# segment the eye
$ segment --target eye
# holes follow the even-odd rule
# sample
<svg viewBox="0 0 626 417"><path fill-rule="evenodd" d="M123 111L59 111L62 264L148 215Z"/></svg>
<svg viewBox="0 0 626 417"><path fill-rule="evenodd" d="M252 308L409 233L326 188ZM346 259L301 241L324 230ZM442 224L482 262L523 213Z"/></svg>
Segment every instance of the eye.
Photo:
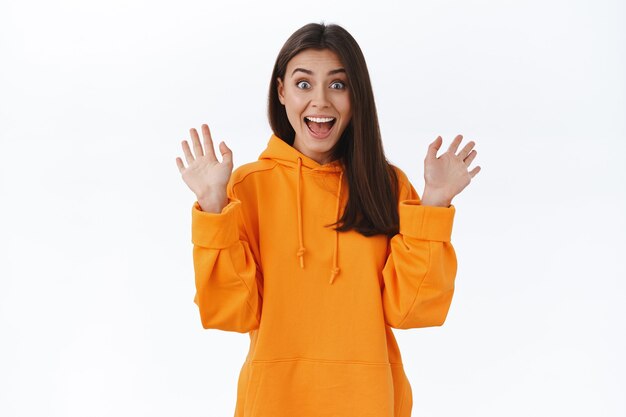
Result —
<svg viewBox="0 0 626 417"><path fill-rule="evenodd" d="M336 81L332 83L330 87L332 89L345 89L346 87L344 82L340 81Z"/></svg>
<svg viewBox="0 0 626 417"><path fill-rule="evenodd" d="M300 81L296 83L297 88L303 89L307 89L311 87L309 83L310 82L304 81Z"/></svg>

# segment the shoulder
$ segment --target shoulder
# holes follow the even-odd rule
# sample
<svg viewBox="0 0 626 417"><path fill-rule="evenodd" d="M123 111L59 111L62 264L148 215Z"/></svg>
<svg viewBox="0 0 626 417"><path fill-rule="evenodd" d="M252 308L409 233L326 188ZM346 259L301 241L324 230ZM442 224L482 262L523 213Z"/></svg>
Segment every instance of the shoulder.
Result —
<svg viewBox="0 0 626 417"><path fill-rule="evenodd" d="M393 170L395 172L399 189L408 188L410 184L408 177L404 171L397 166L393 164L389 163L390 166Z"/></svg>
<svg viewBox="0 0 626 417"><path fill-rule="evenodd" d="M401 169L393 164L389 164L393 170L396 174L398 187L399 201L410 199L419 199L419 197L405 172Z"/></svg>
<svg viewBox="0 0 626 417"><path fill-rule="evenodd" d="M232 176L233 182L238 183L244 181L247 177L256 173L264 172L270 170L276 166L277 162L270 160L264 159L244 164L238 167L233 171Z"/></svg>
<svg viewBox="0 0 626 417"><path fill-rule="evenodd" d="M249 184L254 184L258 178L262 173L266 173L272 170L277 164L277 162L270 160L264 159L244 164L238 167L232 172L229 184L230 189L244 187Z"/></svg>

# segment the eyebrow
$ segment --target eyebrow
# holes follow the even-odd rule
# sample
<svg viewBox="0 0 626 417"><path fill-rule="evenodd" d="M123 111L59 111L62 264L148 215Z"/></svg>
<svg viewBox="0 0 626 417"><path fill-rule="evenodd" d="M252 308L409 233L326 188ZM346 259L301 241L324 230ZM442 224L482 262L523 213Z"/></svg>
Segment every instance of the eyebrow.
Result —
<svg viewBox="0 0 626 417"><path fill-rule="evenodd" d="M310 70L302 68L296 68L292 73L292 77L297 71L302 72L313 76L314 72ZM345 69L343 68L337 68L339 69L335 69L328 72L328 75L333 75L339 73L346 73Z"/></svg>

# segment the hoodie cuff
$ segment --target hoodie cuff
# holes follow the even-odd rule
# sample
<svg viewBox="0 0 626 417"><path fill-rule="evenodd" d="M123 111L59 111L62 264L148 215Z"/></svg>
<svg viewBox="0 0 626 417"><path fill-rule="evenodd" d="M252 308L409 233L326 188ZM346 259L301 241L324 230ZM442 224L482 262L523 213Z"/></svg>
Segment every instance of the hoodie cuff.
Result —
<svg viewBox="0 0 626 417"><path fill-rule="evenodd" d="M230 247L239 240L239 235L237 218L240 207L240 201L236 200L232 200L222 209L221 213L211 213L202 211L198 202L194 202L192 209L192 244L211 249L222 249Z"/></svg>
<svg viewBox="0 0 626 417"><path fill-rule="evenodd" d="M406 200L400 202L399 209L399 219L400 217L399 232L403 235L422 240L450 242L455 209L453 205L449 207L423 206L419 200Z"/></svg>

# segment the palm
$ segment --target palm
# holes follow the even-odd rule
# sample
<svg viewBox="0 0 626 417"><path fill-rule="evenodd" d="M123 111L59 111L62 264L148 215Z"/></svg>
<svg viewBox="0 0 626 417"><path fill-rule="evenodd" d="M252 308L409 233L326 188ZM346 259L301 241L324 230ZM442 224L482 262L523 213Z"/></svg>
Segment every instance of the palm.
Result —
<svg viewBox="0 0 626 417"><path fill-rule="evenodd" d="M184 181L187 185L196 195L199 199L204 198L208 198L220 201L226 197L226 187L232 172L233 165L232 158L232 153L228 147L222 142L219 146L223 158L222 163L218 161L214 151L212 138L208 126L204 123L202 130L204 141L204 150L201 144L196 129L190 129L195 157L186 140L182 142L183 151L188 165L186 169L180 157L176 159L177 165Z"/></svg>
<svg viewBox="0 0 626 417"><path fill-rule="evenodd" d="M480 167L476 167L472 170L468 172L468 168L477 154L476 150L473 150L475 143L471 141L467 143L463 149L457 154L457 150L462 140L462 135L458 135L453 141L446 152L438 157L436 155L442 143L441 137L438 137L429 147L428 153L424 162L424 170L425 188L431 192L435 192L451 200L455 196L459 194L470 182L473 177L480 171Z"/></svg>

